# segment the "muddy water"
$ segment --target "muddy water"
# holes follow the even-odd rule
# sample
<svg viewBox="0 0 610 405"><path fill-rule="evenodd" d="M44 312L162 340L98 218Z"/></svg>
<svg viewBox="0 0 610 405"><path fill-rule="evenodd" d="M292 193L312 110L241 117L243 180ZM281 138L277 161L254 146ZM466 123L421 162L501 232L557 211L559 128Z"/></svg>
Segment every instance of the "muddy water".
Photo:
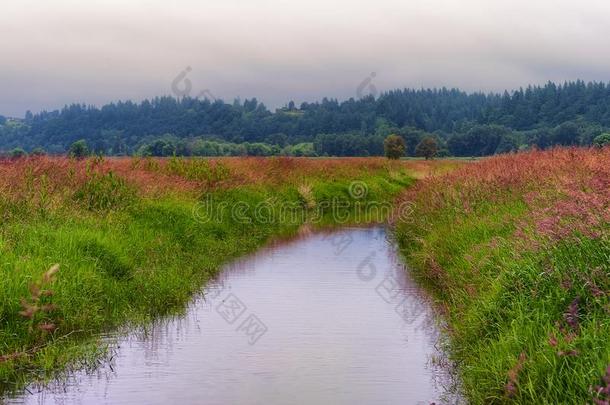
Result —
<svg viewBox="0 0 610 405"><path fill-rule="evenodd" d="M63 382L19 399L23 403L96 404L415 404L444 403L448 379L443 367L439 365L438 339L432 314L422 294L396 256L382 228L360 229L349 228L334 233L309 235L292 242L274 245L227 266L217 281L208 287L202 296L193 302L185 316L156 323L146 332L120 338L112 361L92 374L80 373Z"/></svg>

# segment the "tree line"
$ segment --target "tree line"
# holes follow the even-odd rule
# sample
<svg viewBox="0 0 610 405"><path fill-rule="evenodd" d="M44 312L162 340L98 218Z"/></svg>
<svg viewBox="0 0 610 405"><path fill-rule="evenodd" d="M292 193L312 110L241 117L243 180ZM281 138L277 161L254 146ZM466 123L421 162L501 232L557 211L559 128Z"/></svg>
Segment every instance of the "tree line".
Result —
<svg viewBox="0 0 610 405"><path fill-rule="evenodd" d="M49 153L65 153L76 141L83 140L94 153L113 155L145 154L159 156L178 154L190 156L243 155L346 156L375 156L384 154L384 139L392 133L404 138L406 155L414 156L418 145L425 139L432 138L436 142L438 155L481 156L514 151L535 146L542 149L558 145L592 145L610 131L610 85L604 83L576 81L557 84L550 82L543 86L533 86L500 94L468 93L455 89L408 89L388 91L377 98L371 97L342 101L324 98L321 102L303 103L297 107L293 101L273 112L255 98L229 103L204 99L161 97L136 103L131 101L112 103L99 107L74 104L55 111L27 112L24 119L8 119L0 116L0 150L7 151L17 148L27 152L44 150Z"/></svg>

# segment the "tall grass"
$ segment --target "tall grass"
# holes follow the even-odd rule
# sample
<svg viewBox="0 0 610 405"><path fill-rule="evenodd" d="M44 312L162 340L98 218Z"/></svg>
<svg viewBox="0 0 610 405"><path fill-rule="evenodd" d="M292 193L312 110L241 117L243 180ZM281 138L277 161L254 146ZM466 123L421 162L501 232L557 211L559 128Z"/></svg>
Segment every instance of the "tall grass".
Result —
<svg viewBox="0 0 610 405"><path fill-rule="evenodd" d="M145 322L160 315L181 310L191 297L228 259L252 250L274 236L294 234L306 218L297 217L297 221L255 221L253 208L242 213L249 221L237 221L228 210L217 209L220 216L213 221L204 221L197 217L197 209L210 195L215 208L241 202L253 207L262 202L273 207L289 204L312 210L323 202L335 198L350 200L349 186L354 179L368 184L368 200L389 201L401 191L420 170L453 165L447 162L426 163L388 162L382 159L293 159L287 158L203 159L101 159L75 160L63 158L38 157L0 162L0 258L0 392L19 389L32 380L44 379L82 359L94 359L98 348L95 337L118 326ZM50 279L47 271L56 264L60 266ZM332 223L334 217L326 216L326 223ZM371 220L364 215L360 221Z"/></svg>
<svg viewBox="0 0 610 405"><path fill-rule="evenodd" d="M421 279L434 293L439 305L447 315L449 331L452 337L451 353L458 366L465 393L472 403L607 403L609 398L604 377L610 362L610 149L575 149L567 148L494 157L464 166L446 175L422 180L401 197L415 206L413 217L395 221L395 231L403 252Z"/></svg>

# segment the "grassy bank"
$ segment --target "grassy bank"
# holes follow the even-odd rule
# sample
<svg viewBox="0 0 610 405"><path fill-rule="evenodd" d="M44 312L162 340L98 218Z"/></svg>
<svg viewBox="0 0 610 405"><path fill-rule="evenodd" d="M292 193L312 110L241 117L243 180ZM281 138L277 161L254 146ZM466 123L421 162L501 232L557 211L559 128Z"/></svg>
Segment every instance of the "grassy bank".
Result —
<svg viewBox="0 0 610 405"><path fill-rule="evenodd" d="M452 163L391 162L381 159L262 159L248 158L211 160L91 159L83 161L44 157L0 162L0 257L0 393L19 389L29 382L55 375L57 371L91 362L99 355L96 337L119 326L143 323L158 316L182 310L191 297L228 259L256 249L271 238L293 234L303 223L326 224L383 220L389 211L383 208L423 171L447 170ZM369 210L367 203L381 204L382 209Z"/></svg>
<svg viewBox="0 0 610 405"><path fill-rule="evenodd" d="M566 149L501 156L466 165L445 176L424 179L407 191L402 198L414 207L413 216L396 220L396 235L402 250L420 278L431 290L447 317L451 342L451 355L458 367L466 397L473 403L608 404L610 394L610 148L601 149Z"/></svg>

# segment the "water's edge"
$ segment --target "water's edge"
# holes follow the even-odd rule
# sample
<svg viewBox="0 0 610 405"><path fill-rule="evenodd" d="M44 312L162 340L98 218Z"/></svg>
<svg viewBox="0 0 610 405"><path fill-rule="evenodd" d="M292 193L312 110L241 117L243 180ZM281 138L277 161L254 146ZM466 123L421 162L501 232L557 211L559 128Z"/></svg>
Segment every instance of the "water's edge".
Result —
<svg viewBox="0 0 610 405"><path fill-rule="evenodd" d="M450 367L439 345L438 319L425 294L411 279L392 242L386 241L386 229L378 226L370 228L347 228L319 231L286 241L272 241L267 247L223 267L217 279L189 304L185 316L161 318L145 329L107 337L106 341L113 347L108 361L93 372L77 372L66 380L55 382L45 387L29 387L30 394L11 399L9 403L161 403L179 397L182 403L280 403L297 398L302 403L331 400L335 403L367 402L374 403L444 403L457 401Z"/></svg>

